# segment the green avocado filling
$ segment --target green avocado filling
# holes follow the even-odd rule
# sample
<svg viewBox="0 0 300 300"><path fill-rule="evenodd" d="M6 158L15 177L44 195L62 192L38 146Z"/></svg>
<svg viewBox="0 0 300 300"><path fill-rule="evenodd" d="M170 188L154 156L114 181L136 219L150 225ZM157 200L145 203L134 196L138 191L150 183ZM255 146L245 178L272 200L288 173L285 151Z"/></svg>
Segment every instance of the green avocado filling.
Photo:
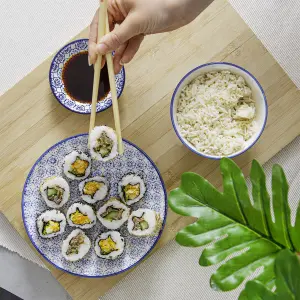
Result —
<svg viewBox="0 0 300 300"><path fill-rule="evenodd" d="M79 248L84 242L84 235L81 233L79 233L79 234L71 239L69 243L69 246L66 253L67 255L78 254L79 252Z"/></svg>
<svg viewBox="0 0 300 300"><path fill-rule="evenodd" d="M136 217L135 215L132 219L134 224L133 230L142 230L142 231L147 229L149 228L149 224L148 223L144 218L144 212L141 217Z"/></svg>
<svg viewBox="0 0 300 300"><path fill-rule="evenodd" d="M43 235L47 235L61 231L60 230L60 221L53 221L51 220L43 223L42 233Z"/></svg>
<svg viewBox="0 0 300 300"><path fill-rule="evenodd" d="M46 191L47 197L49 201L53 201L54 203L59 204L62 202L64 193L64 189L59 186L55 186L51 187L47 187Z"/></svg>
<svg viewBox="0 0 300 300"><path fill-rule="evenodd" d="M94 146L94 151L100 154L102 158L108 157L111 152L113 147L113 140L107 136L108 135L104 132L102 132L102 133L98 140L97 139L97 144L95 148Z"/></svg>
<svg viewBox="0 0 300 300"><path fill-rule="evenodd" d="M124 211L124 209L120 208L116 208L112 206L109 206L105 212L101 214L101 217L107 220L112 221L120 220L122 219L122 215Z"/></svg>
<svg viewBox="0 0 300 300"><path fill-rule="evenodd" d="M83 177L85 175L86 171L89 166L89 162L80 158L81 157L77 156L75 161L71 164L71 169L69 170L69 174L70 173L77 177Z"/></svg>

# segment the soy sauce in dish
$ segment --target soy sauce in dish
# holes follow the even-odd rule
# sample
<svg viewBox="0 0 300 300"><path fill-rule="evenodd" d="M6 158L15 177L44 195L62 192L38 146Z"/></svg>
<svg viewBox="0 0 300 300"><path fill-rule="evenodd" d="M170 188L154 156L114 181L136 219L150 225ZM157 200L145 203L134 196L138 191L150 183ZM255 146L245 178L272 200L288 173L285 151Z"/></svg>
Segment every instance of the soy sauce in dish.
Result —
<svg viewBox="0 0 300 300"><path fill-rule="evenodd" d="M74 55L70 57L70 58L65 64L62 71L62 77L66 92L73 100L84 103L91 103L92 101L93 80L94 76L94 70L93 66L88 66L88 51L84 51ZM106 97L110 90L108 72L106 64L101 71L99 88L98 95L98 102Z"/></svg>

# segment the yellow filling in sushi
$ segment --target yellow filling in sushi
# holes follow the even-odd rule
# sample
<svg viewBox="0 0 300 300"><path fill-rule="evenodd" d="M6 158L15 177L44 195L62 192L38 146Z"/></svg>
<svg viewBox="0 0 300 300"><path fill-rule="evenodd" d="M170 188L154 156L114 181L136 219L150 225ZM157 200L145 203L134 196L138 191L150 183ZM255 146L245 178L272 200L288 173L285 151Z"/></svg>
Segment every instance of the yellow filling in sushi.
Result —
<svg viewBox="0 0 300 300"><path fill-rule="evenodd" d="M112 240L111 236L107 236L109 237L105 239L99 241L99 245L101 252L102 255L107 255L114 251L118 251L118 249L116 247L116 243Z"/></svg>
<svg viewBox="0 0 300 300"><path fill-rule="evenodd" d="M133 185L129 184L123 187L124 197L126 201L135 199L136 198L140 195L140 185L139 183L135 185Z"/></svg>
<svg viewBox="0 0 300 300"><path fill-rule="evenodd" d="M89 166L89 162L85 160L83 160L78 156L74 162L75 163L71 164L71 170L69 172L74 175L78 177L81 177L85 175L86 171Z"/></svg>
<svg viewBox="0 0 300 300"><path fill-rule="evenodd" d="M95 194L104 184L100 182L94 181L88 181L90 182L86 182L83 189L83 193L86 195L88 195L92 197L95 195Z"/></svg>
<svg viewBox="0 0 300 300"><path fill-rule="evenodd" d="M42 230L42 234L45 235L46 235L58 232L60 231L60 222L49 220L51 221L44 222L44 225Z"/></svg>
<svg viewBox="0 0 300 300"><path fill-rule="evenodd" d="M71 214L70 213L70 218L73 223L77 225L81 225L90 224L91 222L90 218L82 213L80 211L77 207L75 212Z"/></svg>

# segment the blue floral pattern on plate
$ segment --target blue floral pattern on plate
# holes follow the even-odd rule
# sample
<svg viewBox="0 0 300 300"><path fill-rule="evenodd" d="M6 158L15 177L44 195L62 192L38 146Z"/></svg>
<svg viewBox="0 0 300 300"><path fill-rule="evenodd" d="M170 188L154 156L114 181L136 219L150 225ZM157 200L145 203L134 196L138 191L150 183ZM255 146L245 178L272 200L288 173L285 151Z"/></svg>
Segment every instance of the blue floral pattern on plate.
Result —
<svg viewBox="0 0 300 300"><path fill-rule="evenodd" d="M93 161L90 177L99 175L104 176L109 180L110 185L110 189L108 197L117 196L117 186L122 177L131 172L133 168L138 170L137 174L141 176L145 182L147 190L143 199L130 207L134 210L141 208L149 208L158 212L162 218L163 224L162 228L159 234L153 237L139 238L129 235L126 222L120 229L121 234L125 237L125 248L123 254L119 258L114 261L102 259L96 256L93 246L97 236L103 232L108 231L98 220L94 227L85 231L91 240L92 246L87 255L81 260L77 262L69 262L64 259L61 254L61 243L74 228L67 226L65 231L62 235L49 239L44 239L39 236L36 226L36 219L43 212L48 209L39 192L39 187L44 179L53 175L64 176L62 168L62 163L65 156L75 149L83 152L88 153L87 145L88 137L87 133L68 138L58 143L46 151L37 161L31 170L24 185L22 203L22 212L23 220L28 236L35 247L48 261L61 270L77 275L87 277L104 277L118 274L134 266L146 256L156 244L160 236L165 223L167 210L167 197L163 181L156 167L149 157L140 149L124 139L124 143L125 151L123 156L119 156L107 163L97 161ZM78 186L79 182L66 179L69 183L71 192L70 199L60 210L65 214L69 206L76 202L82 201L79 193ZM100 201L92 206L97 210L105 201ZM143 170L136 165L143 161ZM131 163L129 169L127 164L130 159ZM132 157L138 158L132 161ZM117 170L114 166L118 166Z"/></svg>
<svg viewBox="0 0 300 300"><path fill-rule="evenodd" d="M77 113L84 114L91 114L91 104L83 103L74 100L67 94L65 90L64 85L62 78L62 70L64 65L69 59L73 55L88 50L88 39L79 39L81 40L76 40L64 46L56 55L53 59L50 69L49 74L49 80L51 89L53 93L56 98L63 106L72 111ZM123 91L125 83L125 70L123 67L120 72L115 76L117 93L118 98L120 97ZM97 102L97 106L96 108L97 112L103 111L110 107L112 104L111 92L106 97L106 98L102 100Z"/></svg>

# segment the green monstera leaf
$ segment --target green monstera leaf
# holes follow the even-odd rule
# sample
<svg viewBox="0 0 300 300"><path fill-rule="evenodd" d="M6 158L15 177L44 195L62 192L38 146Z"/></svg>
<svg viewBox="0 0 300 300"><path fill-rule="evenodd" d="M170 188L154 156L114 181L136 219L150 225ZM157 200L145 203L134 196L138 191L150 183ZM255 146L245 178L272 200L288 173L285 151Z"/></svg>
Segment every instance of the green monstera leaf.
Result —
<svg viewBox="0 0 300 300"><path fill-rule="evenodd" d="M239 300L296 300L300 299L300 263L298 257L290 251L286 249L281 251L277 256L275 261L275 265L276 283L277 288L275 293L273 293L267 289L266 289L264 285L260 283L255 281L248 281L244 290L240 295Z"/></svg>
<svg viewBox="0 0 300 300"><path fill-rule="evenodd" d="M278 165L274 165L272 177L272 197L270 197L266 187L266 179L263 169L257 161L253 161L250 176L252 187L252 202L250 197L244 176L238 166L231 159L223 158L221 162L221 170L223 178L223 192L220 192L205 179L194 173L186 173L182 175L181 185L169 194L169 206L175 212L184 216L192 216L198 218L196 222L186 227L177 233L176 240L180 245L191 247L197 247L209 244L202 253L199 262L201 266L208 266L223 263L211 277L211 287L217 290L228 291L236 288L258 268L263 267L263 271L256 277L256 281L271 289L275 286L274 264L276 256L281 250L286 248L292 251L300 251L300 207L298 207L295 226L291 225L291 211L287 200L288 196L288 185L282 168ZM274 222L271 211L271 200L273 209Z"/></svg>

